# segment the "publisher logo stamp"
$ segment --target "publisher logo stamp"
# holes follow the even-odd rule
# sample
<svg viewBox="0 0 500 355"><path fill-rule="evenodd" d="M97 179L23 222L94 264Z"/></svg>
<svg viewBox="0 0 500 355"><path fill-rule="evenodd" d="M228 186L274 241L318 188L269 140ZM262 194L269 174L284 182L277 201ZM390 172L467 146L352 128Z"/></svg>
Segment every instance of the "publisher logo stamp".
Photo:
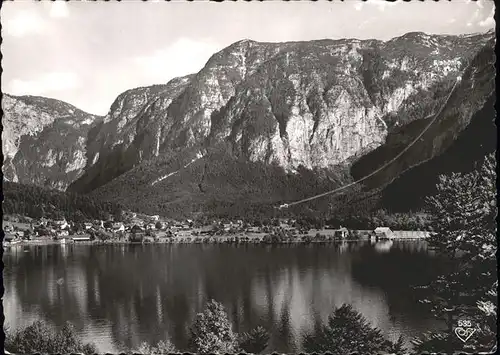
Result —
<svg viewBox="0 0 500 355"><path fill-rule="evenodd" d="M460 340L465 343L466 342L471 338L474 333L475 333L476 329L473 328L472 323L470 320L459 320L458 323L458 327L455 328L455 333Z"/></svg>

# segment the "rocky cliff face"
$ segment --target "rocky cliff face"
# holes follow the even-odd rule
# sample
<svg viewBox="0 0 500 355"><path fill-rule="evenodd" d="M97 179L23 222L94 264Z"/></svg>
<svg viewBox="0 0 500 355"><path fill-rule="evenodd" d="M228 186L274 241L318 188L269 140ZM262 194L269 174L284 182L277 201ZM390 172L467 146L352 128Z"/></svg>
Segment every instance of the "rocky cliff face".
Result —
<svg viewBox="0 0 500 355"><path fill-rule="evenodd" d="M142 104L130 143L120 147L122 139L114 139L115 133L109 133L110 145L117 141L118 153L109 154L109 149L102 150L97 164L89 166L89 179L82 178L71 187L78 191L96 190L97 194L132 206L147 195L149 211L159 212L191 206L192 211L214 203L226 203L234 208L234 201L287 201L322 192L371 173L397 154L421 132L439 110L444 107L429 133L399 161L367 181L369 189L385 186L405 171L440 154L448 148L493 93L494 67L494 33L465 36L432 36L421 33L410 33L389 41L329 40L275 44L240 41L214 55L200 72L186 79L172 91L147 100ZM122 116L111 109L108 123L121 122ZM460 76L460 81L446 105L445 101Z"/></svg>
<svg viewBox="0 0 500 355"><path fill-rule="evenodd" d="M141 91L125 93L119 97L106 117L95 144L89 150L93 155L88 161L87 173L71 187L77 191L89 191L103 185L141 162L160 156L169 157L181 154L204 155L207 149L222 143L227 144L233 155L246 161L277 165L292 173L299 167L331 169L340 165L350 166L356 160L386 143L388 135L434 113L443 102L458 77L462 75L482 48L493 46L494 33L465 36L440 36L421 33L410 33L386 42L373 40L360 41L355 39L281 43L260 43L247 40L238 42L213 55L202 70L194 76L175 80L150 92ZM471 112L480 108L480 100L459 114L463 122L470 120ZM158 170L158 177L168 172Z"/></svg>
<svg viewBox="0 0 500 355"><path fill-rule="evenodd" d="M487 117L478 113L484 111L484 107L487 102L492 106L492 100L495 96L495 69L494 40L490 39L488 43L477 52L474 57L470 59L467 66L461 74L461 80L456 82L455 89L448 95L450 99L436 107L437 114L418 120L412 121L389 132L384 144L362 157L352 166L351 173L355 179L360 178L380 169L383 169L363 182L368 189L387 185L397 178L406 171L418 165L441 155L460 138L467 127L480 124L476 120L487 120L483 125L488 126L494 119L494 115ZM492 136L483 134L476 137L476 141L468 139L469 151L475 150L479 145L491 145ZM407 146L411 146L404 153L392 163L386 167L387 163L395 159ZM431 91L435 93L441 89L438 87ZM493 112L487 108L485 112ZM473 116L475 121L471 123ZM425 134L421 134L425 129Z"/></svg>
<svg viewBox="0 0 500 355"><path fill-rule="evenodd" d="M72 182L81 176L86 165L87 136L92 127L99 121L99 117L86 113L69 104L56 100L31 96L15 96L3 94L2 103L3 114L2 119L2 150L4 159L3 168L4 178L9 181L50 187L64 190Z"/></svg>
<svg viewBox="0 0 500 355"><path fill-rule="evenodd" d="M191 76L174 79L165 85L158 85L133 89L127 91L118 96L100 125L96 126L93 137L89 142L87 153L87 164L85 173L71 188L77 191L87 192L112 180L141 162L158 156L165 132L172 123L166 112L174 98L178 96L190 81Z"/></svg>
<svg viewBox="0 0 500 355"><path fill-rule="evenodd" d="M302 165L308 168L321 167L327 168L359 158L384 143L388 134L396 128L426 117L435 111L453 85L457 76L462 74L481 47L485 46L490 36L461 37L439 36L429 36L422 33L412 33L387 42L351 40L285 44L279 55L263 65L240 85L230 102L222 108L223 113L216 131L213 135L219 139L226 137L232 142L235 150L253 161L275 162L287 169L293 170Z"/></svg>

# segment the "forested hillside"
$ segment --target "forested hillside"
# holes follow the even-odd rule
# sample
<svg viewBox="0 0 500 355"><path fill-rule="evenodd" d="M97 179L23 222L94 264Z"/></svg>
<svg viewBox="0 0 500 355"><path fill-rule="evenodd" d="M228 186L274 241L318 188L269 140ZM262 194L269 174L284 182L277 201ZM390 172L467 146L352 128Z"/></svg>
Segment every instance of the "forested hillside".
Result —
<svg viewBox="0 0 500 355"><path fill-rule="evenodd" d="M106 219L110 216L121 215L121 207L115 203L105 202L99 201L92 197L71 193L65 193L58 190L53 190L35 186L9 182L3 182L3 214L19 214L35 218L39 218L43 217L47 218L60 219L64 218L75 221L82 221L92 219Z"/></svg>

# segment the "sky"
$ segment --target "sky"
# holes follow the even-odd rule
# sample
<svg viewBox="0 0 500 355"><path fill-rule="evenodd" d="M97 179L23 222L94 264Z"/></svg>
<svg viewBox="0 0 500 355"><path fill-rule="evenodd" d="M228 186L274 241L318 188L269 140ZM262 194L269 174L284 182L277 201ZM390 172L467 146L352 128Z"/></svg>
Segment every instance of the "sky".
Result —
<svg viewBox="0 0 500 355"><path fill-rule="evenodd" d="M16 95L39 95L63 100L89 113L105 115L116 97L123 91L136 87L164 83L175 77L198 72L214 53L241 39L270 42L349 38L386 40L413 31L440 34L459 34L484 32L495 27L493 0L418 1L389 3L384 0L317 1L283 2L279 1L210 3L205 1L174 1L170 2L125 0L121 2L47 1L16 0L4 2L1 10L2 38L2 91Z"/></svg>

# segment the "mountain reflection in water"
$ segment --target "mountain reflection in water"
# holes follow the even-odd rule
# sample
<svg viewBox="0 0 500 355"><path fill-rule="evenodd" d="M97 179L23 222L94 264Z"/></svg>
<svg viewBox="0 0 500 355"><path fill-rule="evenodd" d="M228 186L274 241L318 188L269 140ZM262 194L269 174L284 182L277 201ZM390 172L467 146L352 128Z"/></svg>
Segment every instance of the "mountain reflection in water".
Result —
<svg viewBox="0 0 500 355"><path fill-rule="evenodd" d="M142 341L153 343L168 337L183 351L187 343L188 329L196 313L201 312L207 299L214 299L224 304L236 332L247 331L261 324L272 332L268 351L295 352L300 350L304 334L326 320L335 307L349 302L374 325L380 327L392 340L403 334L408 340L428 330L435 329L437 323L422 311L413 296L410 285L423 283L431 278L438 260L428 255L425 242L394 242L390 244L371 244L367 242L317 245L241 246L211 245L122 245L110 246L69 245L31 246L26 254L21 247L7 250L4 255L4 307L7 324L12 328L25 325L39 318L58 326L70 320L85 340L95 342L101 352L115 352L138 347Z"/></svg>

